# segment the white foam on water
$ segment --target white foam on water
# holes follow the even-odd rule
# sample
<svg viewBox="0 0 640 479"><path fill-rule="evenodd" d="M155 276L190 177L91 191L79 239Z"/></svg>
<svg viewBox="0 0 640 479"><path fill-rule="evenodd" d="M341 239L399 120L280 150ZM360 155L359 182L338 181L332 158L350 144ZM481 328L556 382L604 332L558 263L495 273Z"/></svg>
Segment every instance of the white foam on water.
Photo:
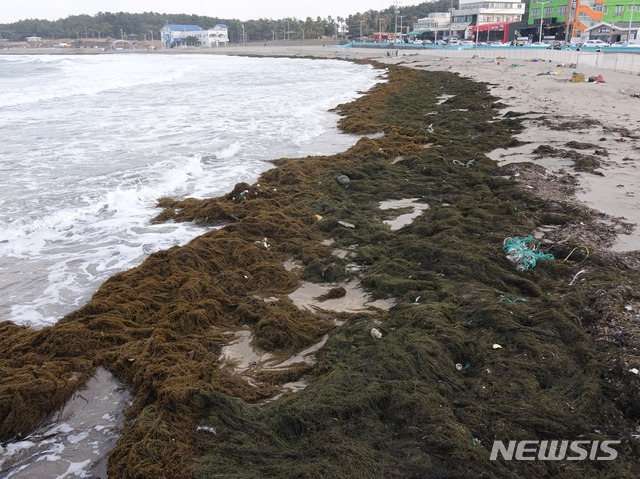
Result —
<svg viewBox="0 0 640 479"><path fill-rule="evenodd" d="M267 59L197 55L121 55L0 57L0 71L9 64L14 74L0 89L0 152L0 318L33 327L49 325L86 302L101 283L117 272L136 266L152 252L185 243L208 229L192 224L149 224L159 212L155 205L160 197L203 198L225 195L238 182L253 183L277 158L336 153L353 145L358 138L339 134L335 128L338 117L327 110L352 99L380 80L372 68L333 60Z"/></svg>

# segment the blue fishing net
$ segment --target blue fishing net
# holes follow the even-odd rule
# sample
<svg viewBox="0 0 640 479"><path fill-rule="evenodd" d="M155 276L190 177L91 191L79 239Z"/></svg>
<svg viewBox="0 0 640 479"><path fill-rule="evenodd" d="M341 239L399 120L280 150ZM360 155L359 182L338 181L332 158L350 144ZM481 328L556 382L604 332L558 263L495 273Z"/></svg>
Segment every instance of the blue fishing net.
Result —
<svg viewBox="0 0 640 479"><path fill-rule="evenodd" d="M532 270L536 265L538 260L554 260L554 256L551 254L546 254L539 251L539 243L531 248L528 244L534 241L534 236L528 236L524 238L510 237L505 239L503 245L503 249L507 254L507 258L516 264L516 268L521 271Z"/></svg>

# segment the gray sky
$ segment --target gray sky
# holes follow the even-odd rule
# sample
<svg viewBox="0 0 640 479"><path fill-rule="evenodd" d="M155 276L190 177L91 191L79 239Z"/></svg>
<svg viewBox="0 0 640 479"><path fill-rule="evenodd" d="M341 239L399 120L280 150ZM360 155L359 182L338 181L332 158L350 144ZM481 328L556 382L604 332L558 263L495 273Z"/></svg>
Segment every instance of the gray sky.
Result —
<svg viewBox="0 0 640 479"><path fill-rule="evenodd" d="M23 0L14 1L3 0L0 9L0 23L10 23L26 19L36 19L56 20L73 15L83 14L94 15L99 12L117 12L138 13L147 12L192 14L230 19L245 20L263 18L296 18L301 19L321 17L346 17L352 14L369 10L381 10L395 4L396 0L239 0L222 1L217 0L182 2L174 0ZM420 4L421 0L412 1L398 0L398 6Z"/></svg>

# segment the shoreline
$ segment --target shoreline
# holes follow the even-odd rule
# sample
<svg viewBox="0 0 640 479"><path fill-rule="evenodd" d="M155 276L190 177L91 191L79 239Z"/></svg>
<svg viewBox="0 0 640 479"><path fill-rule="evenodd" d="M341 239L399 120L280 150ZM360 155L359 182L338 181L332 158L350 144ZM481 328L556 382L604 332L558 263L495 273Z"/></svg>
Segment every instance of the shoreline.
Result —
<svg viewBox="0 0 640 479"><path fill-rule="evenodd" d="M353 148L334 156L278 160L256 185L240 184L225 197L199 201L164 201L162 220L220 222L228 225L183 247L153 254L143 265L106 281L89 304L38 334L5 323L1 339L19 362L19 352L46 357L41 374L54 381L71 368L89 377L97 360L134 388L135 400L127 415L129 422L110 459L111 478L127 463L128 472L175 479L215 470L244 477L268 474L299 476L321 469L333 477L357 474L412 475L444 471L457 477L530 477L530 467L488 461L492 439L622 437L620 457L606 477L626 477L639 446L631 439L637 420L637 378L624 370L635 362L635 311L640 305L637 272L598 250L608 242L598 231L599 218L570 199L574 171L549 173L525 166L494 165L489 146L539 148L516 138L528 133L521 123L536 122L555 131L565 120L553 124L547 111L532 112L531 95L514 89L523 78L505 78L508 70L494 69L494 80L467 78L473 66L490 71L481 59L424 61L400 57L385 61L389 82L377 85L362 98L339 108L342 130L365 135ZM337 286L328 292L340 296L338 287L354 274L373 298L397 300L393 309L350 313L336 309L302 312L287 299L302 279ZM285 356L323 344L315 363L299 363L289 370L248 369L245 375L220 363L221 350L232 342L225 332L247 325L253 333L252 346ZM504 238L543 227L553 229L557 240L543 243L559 260L520 273L503 255ZM394 230L387 223L406 213L407 205L390 212L381 211L381 199L415 199L428 206L411 223ZM544 198L511 180L525 175L539 184L567 185L556 198ZM280 387L304 376L310 379L307 388L269 403ZM518 110L478 81L498 91L521 93ZM584 249L579 224L596 231L594 249ZM536 464L541 477L561 473L554 463ZM584 477L591 465L577 462L566 477ZM350 177L349 189L335 180L339 174ZM215 432L205 438L193 433L201 428ZM568 143L562 138L545 155ZM614 348L620 330L626 342ZM412 69L392 65L410 60ZM566 134L582 129L572 124ZM622 132L625 141L637 140Z"/></svg>
<svg viewBox="0 0 640 479"><path fill-rule="evenodd" d="M542 165L553 175L563 174L572 164L556 157L546 158L533 152L542 146L562 149L567 142L590 144L583 153L592 155L600 165L596 172L577 172L572 175L576 183L575 200L605 214L615 222L627 225L616 229L618 237L604 245L613 251L628 252L640 250L640 210L635 202L640 185L639 160L633 160L640 150L640 116L637 112L640 107L640 82L637 74L587 66L579 68L573 63L577 58L577 52L520 49L509 51L515 55L521 53L530 59L511 60L503 57L501 51L464 51L465 57L439 56L437 51L402 52L396 57L386 57L387 49L342 48L338 46L286 47L250 46L246 47L229 47L201 53L217 54L327 58L351 60L372 60L383 64L398 65L421 70L455 72L465 77L490 84L491 92L505 103L502 113L517 112L526 124L526 130L517 137L527 145L491 152L489 156L502 165L514 161L531 161ZM555 126L562 121L584 123L583 129L557 130ZM574 73L582 73L586 79L602 76L605 82L570 82ZM459 52L443 51L445 55ZM598 122L598 126L592 124L593 119Z"/></svg>

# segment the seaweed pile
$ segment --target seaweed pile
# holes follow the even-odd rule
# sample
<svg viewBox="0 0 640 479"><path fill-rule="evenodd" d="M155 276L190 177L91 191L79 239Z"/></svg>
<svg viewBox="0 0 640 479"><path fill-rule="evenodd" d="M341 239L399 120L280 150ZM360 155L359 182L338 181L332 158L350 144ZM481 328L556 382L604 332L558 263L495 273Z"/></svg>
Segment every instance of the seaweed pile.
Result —
<svg viewBox="0 0 640 479"><path fill-rule="evenodd" d="M539 246L557 260L541 262L530 271L519 271L503 252L505 238L530 235L551 224L557 232L574 224L595 222L589 211L567 202L542 199L509 178L485 153L514 143L522 124L510 115L498 115L501 104L487 92L487 86L448 72L427 72L379 64L389 78L356 101L337 107L342 130L368 136L342 154L278 160L254 185L239 184L225 197L204 200L163 198L157 221L192 221L221 228L194 239L190 244L152 254L141 266L108 279L87 305L48 328L38 331L0 322L0 440L21 437L57 408L102 365L131 387L136 399L127 412L128 422L109 460L109 478L309 477L381 477L488 478L573 477L632 478L638 466L639 377L628 371L638 359L637 309L640 305L639 273L613 257L571 237ZM490 461L492 442L527 439L620 439L615 461ZM389 310L351 313L298 309L287 296L304 280L339 285L355 275L372 298L393 298L397 306ZM298 363L288 369L256 370L239 374L222 360L221 351L231 338L227 332L249 327L255 347L284 359L328 337L314 364ZM414 198L429 205L412 223L394 231L385 222L393 212L380 209L380 201ZM307 388L273 400L283 384L304 377ZM298 271L285 268L287 260L303 265ZM336 248L351 252L347 258L336 253Z"/></svg>

